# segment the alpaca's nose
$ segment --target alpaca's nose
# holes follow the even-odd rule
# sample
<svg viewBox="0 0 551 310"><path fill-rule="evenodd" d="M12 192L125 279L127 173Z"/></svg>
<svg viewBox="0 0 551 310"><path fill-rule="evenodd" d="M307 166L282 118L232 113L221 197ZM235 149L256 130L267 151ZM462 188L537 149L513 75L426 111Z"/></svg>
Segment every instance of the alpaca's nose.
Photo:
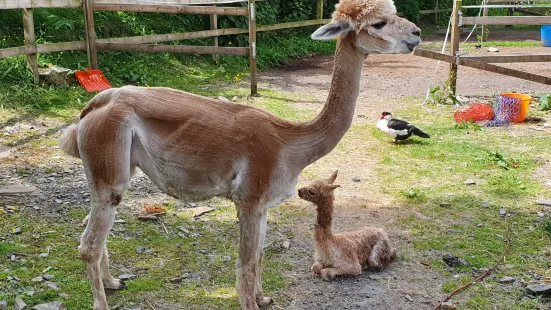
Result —
<svg viewBox="0 0 551 310"><path fill-rule="evenodd" d="M416 30L415 28L413 32L412 30L412 34L416 36L420 37L421 33L421 30L418 28L416 28Z"/></svg>

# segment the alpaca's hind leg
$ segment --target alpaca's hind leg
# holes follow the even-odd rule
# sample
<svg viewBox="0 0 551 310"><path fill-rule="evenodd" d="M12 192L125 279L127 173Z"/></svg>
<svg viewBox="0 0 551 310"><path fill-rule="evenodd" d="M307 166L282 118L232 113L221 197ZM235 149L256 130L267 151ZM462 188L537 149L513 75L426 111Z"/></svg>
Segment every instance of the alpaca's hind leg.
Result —
<svg viewBox="0 0 551 310"><path fill-rule="evenodd" d="M109 267L108 250L106 245L103 250L102 255L100 267L101 277L105 289L119 290L125 288L125 284L122 280L114 278L109 271Z"/></svg>
<svg viewBox="0 0 551 310"><path fill-rule="evenodd" d="M262 266L263 250L267 228L267 215L268 209L264 209L261 217L260 224L260 231L258 253L259 259L257 264L255 266L255 296L258 306L262 307L268 305L272 302L272 299L263 295L262 282Z"/></svg>
<svg viewBox="0 0 551 310"><path fill-rule="evenodd" d="M91 210L88 224L81 238L80 251L81 256L86 265L87 275L91 284L94 301L93 310L105 310L109 309L104 290L104 282L102 281L105 276L113 278L108 271L102 269L102 265L106 265L102 261L102 257L106 244L106 240L113 223L115 216L115 205L107 199L105 193L99 193L93 193L92 202L92 210Z"/></svg>
<svg viewBox="0 0 551 310"><path fill-rule="evenodd" d="M395 252L386 241L384 242L379 242L373 247L368 260L368 268L374 270L381 270L388 266L395 258Z"/></svg>
<svg viewBox="0 0 551 310"><path fill-rule="evenodd" d="M321 270L321 276L324 280L329 281L333 279L335 277L340 275L355 276L359 275L362 273L362 269L360 264L358 262L354 262L354 263L343 264L339 266L332 268L326 268Z"/></svg>

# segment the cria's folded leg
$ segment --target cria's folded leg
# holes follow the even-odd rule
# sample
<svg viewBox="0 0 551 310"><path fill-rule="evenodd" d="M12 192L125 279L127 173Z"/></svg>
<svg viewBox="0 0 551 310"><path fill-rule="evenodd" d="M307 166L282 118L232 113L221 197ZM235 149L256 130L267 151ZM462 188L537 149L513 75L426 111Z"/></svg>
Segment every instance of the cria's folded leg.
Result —
<svg viewBox="0 0 551 310"><path fill-rule="evenodd" d="M321 270L323 269L323 265L319 262L315 262L311 267L312 272L317 276L320 276L321 274Z"/></svg>
<svg viewBox="0 0 551 310"><path fill-rule="evenodd" d="M381 270L388 266L395 258L395 252L390 246L386 240L382 240L377 243L373 248L368 259L368 265L370 269L377 270Z"/></svg>
<svg viewBox="0 0 551 310"><path fill-rule="evenodd" d="M353 262L355 263L351 263L332 268L326 268L321 270L321 276L324 280L329 281L331 280L336 276L342 275L353 276L361 275L362 271L361 265L357 262Z"/></svg>

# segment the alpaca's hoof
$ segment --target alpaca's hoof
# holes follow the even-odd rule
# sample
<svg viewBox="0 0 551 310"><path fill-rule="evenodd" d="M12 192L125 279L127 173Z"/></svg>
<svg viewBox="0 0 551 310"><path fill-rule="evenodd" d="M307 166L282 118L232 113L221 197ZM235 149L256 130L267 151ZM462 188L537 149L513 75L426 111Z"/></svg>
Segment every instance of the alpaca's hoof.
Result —
<svg viewBox="0 0 551 310"><path fill-rule="evenodd" d="M121 290L126 289L126 284L122 280L113 278L112 280L107 282L103 282L104 286L105 289L112 290Z"/></svg>
<svg viewBox="0 0 551 310"><path fill-rule="evenodd" d="M262 296L264 297L257 298L257 304L259 307L263 307L271 304L273 301L270 297Z"/></svg>

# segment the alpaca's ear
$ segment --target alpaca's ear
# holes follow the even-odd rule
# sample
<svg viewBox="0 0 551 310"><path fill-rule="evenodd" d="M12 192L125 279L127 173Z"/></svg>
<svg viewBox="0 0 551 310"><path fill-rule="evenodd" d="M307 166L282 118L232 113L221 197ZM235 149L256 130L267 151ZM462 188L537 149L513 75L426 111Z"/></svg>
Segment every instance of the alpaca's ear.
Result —
<svg viewBox="0 0 551 310"><path fill-rule="evenodd" d="M312 40L329 40L334 39L348 32L353 30L352 26L349 22L343 21L332 21L332 22L317 29L311 36Z"/></svg>
<svg viewBox="0 0 551 310"><path fill-rule="evenodd" d="M329 184L332 184L335 180L336 179L338 174L338 170L336 170L327 180Z"/></svg>
<svg viewBox="0 0 551 310"><path fill-rule="evenodd" d="M333 190L341 186L336 184L332 184L327 187L332 190Z"/></svg>

